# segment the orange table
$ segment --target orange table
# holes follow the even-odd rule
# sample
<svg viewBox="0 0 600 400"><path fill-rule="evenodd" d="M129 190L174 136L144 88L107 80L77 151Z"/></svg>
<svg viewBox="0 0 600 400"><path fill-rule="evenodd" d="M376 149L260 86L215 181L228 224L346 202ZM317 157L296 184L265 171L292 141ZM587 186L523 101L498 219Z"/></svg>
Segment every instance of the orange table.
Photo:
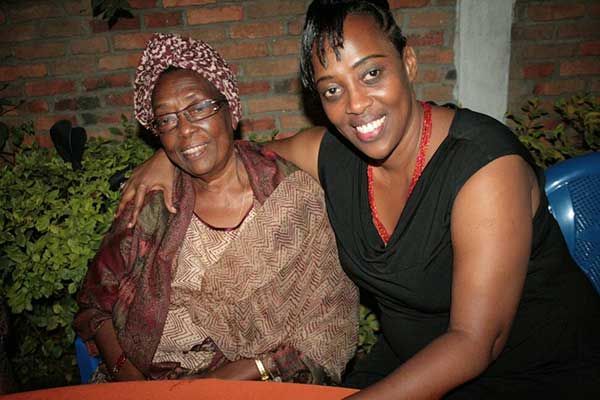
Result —
<svg viewBox="0 0 600 400"><path fill-rule="evenodd" d="M18 393L0 397L4 400L154 400L162 399L187 400L262 400L268 399L287 400L338 400L357 392L352 389L299 384L249 381L228 381L212 379L203 379L199 380L141 381L71 386L42 390Z"/></svg>

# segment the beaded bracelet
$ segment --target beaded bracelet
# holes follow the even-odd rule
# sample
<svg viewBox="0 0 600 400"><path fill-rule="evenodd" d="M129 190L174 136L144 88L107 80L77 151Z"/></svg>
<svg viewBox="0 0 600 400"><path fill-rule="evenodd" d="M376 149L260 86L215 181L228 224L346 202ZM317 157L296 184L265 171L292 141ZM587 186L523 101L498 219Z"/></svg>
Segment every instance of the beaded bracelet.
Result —
<svg viewBox="0 0 600 400"><path fill-rule="evenodd" d="M110 371L110 375L114 378L116 378L117 374L119 373L121 369L124 365L127 360L127 358L125 354L125 352L122 352L113 366Z"/></svg>

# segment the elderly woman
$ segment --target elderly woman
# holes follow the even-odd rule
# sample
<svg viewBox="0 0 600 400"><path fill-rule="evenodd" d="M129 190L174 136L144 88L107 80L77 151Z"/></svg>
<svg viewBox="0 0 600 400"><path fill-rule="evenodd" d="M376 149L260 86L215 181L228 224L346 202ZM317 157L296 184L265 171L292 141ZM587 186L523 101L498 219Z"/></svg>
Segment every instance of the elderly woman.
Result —
<svg viewBox="0 0 600 400"><path fill-rule="evenodd" d="M310 173L324 188L330 220L336 235L342 266L353 280L374 296L381 309L382 338L346 379L348 385L365 388L353 399L428 399L444 397L458 399L555 398L600 398L600 298L570 257L556 221L548 211L544 188L544 175L514 135L501 123L470 110L439 107L418 101L413 88L418 68L416 55L397 26L386 0L313 0L308 10L302 38L301 68L303 84L318 96L335 131L314 129L269 146ZM142 175L171 174L172 169L159 154ZM151 186L158 180L145 176Z"/></svg>
<svg viewBox="0 0 600 400"><path fill-rule="evenodd" d="M177 169L173 192L177 215L167 212L160 191L148 196L134 228L128 228L131 208L116 219L90 268L78 296L80 308L75 320L76 332L98 350L104 362L95 378L114 380L155 379L201 376L229 379L270 379L309 383L339 382L347 360L353 355L357 338L357 291L339 267L334 239L327 218L321 189L309 175L257 145L232 139L241 112L236 81L227 63L207 43L159 33L147 44L135 77L135 115L140 123L160 136L164 150Z"/></svg>

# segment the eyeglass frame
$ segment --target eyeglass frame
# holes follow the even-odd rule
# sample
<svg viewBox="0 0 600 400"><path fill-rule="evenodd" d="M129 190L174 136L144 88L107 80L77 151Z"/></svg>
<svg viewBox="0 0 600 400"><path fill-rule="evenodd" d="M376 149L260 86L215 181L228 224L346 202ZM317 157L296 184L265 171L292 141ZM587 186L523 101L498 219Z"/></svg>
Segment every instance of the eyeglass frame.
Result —
<svg viewBox="0 0 600 400"><path fill-rule="evenodd" d="M217 99L205 99L201 101L191 104L185 108L179 111L166 113L155 116L151 123L154 133L159 136L171 133L179 126L179 115L183 114L186 119L189 123L194 124L204 120L210 118L218 113L222 108L224 104L228 104L227 98L219 98ZM214 108L210 114L201 118L197 119L191 119L189 112L190 109L194 107L205 103L211 103ZM168 115L174 115L177 119L177 124L172 128L165 132L160 131L157 125L157 119Z"/></svg>

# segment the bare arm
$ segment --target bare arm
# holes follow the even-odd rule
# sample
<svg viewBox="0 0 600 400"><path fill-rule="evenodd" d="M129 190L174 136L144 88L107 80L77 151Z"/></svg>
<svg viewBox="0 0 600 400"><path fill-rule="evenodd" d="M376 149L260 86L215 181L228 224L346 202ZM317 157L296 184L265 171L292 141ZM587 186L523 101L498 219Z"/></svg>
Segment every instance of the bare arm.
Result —
<svg viewBox="0 0 600 400"><path fill-rule="evenodd" d="M94 339L102 358L107 365L109 371L114 367L123 350L122 349L118 341L112 320L106 320L99 328ZM120 369L118 373L113 378L119 381L145 380L144 375L127 359L125 363Z"/></svg>
<svg viewBox="0 0 600 400"><path fill-rule="evenodd" d="M352 397L358 399L380 399L384 398L411 399L430 399L439 398L452 389L481 374L498 355L506 342L520 298L525 278L531 243L533 206L532 195L533 180L530 168L518 156L506 156L492 162L473 175L459 192L452 210L451 231L454 257L451 316L448 331L436 339L383 380Z"/></svg>
<svg viewBox="0 0 600 400"><path fill-rule="evenodd" d="M318 157L320 145L326 130L322 127L314 127L300 132L289 138L270 142L265 146L274 151L283 158L290 161L309 174L318 182Z"/></svg>
<svg viewBox="0 0 600 400"><path fill-rule="evenodd" d="M161 148L152 157L136 168L125 186L117 211L118 217L130 201L134 200L134 210L129 224L129 228L135 225L140 210L147 192L160 189L164 194L165 203L170 212L174 213L177 211L173 205L172 198L172 186L175 176L175 167ZM265 146L274 151L282 157L292 162L305 171L318 181L318 173L317 169L319 146L325 130L321 127L314 127L301 132L290 138L271 142Z"/></svg>

